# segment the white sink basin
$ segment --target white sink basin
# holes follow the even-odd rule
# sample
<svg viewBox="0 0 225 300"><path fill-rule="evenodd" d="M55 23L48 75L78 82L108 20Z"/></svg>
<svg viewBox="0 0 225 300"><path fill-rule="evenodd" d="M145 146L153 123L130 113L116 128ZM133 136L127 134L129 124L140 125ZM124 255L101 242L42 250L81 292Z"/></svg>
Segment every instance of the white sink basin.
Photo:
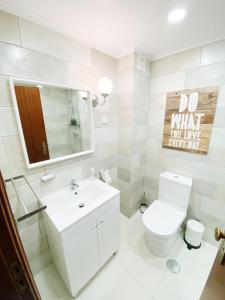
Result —
<svg viewBox="0 0 225 300"><path fill-rule="evenodd" d="M45 212L54 224L57 231L61 232L69 226L76 222L100 206L109 199L119 194L119 191L97 179L93 178L90 178L79 182L79 186L77 190L77 195L75 195L75 191L70 189L69 187L62 189L47 196L42 198L42 203L48 206Z"/></svg>

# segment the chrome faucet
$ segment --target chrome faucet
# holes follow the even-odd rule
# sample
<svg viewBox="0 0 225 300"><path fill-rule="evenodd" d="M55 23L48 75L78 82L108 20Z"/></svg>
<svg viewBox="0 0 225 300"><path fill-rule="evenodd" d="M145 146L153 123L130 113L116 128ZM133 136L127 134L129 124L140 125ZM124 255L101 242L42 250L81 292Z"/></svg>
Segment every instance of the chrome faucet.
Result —
<svg viewBox="0 0 225 300"><path fill-rule="evenodd" d="M75 194L77 194L77 190L79 186L79 184L75 181L77 180L73 179L70 181L70 188L71 190L75 190Z"/></svg>

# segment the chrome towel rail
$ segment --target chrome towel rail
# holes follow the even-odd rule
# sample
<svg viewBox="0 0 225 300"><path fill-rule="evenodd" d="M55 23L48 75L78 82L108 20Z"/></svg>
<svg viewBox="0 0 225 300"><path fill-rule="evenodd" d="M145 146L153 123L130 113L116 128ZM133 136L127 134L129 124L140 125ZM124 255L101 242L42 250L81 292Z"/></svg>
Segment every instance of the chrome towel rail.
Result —
<svg viewBox="0 0 225 300"><path fill-rule="evenodd" d="M34 190L30 183L25 175L21 175L19 176L13 177L5 180L6 183L10 183L11 182L16 194L17 198L20 202L25 212L26 213L22 216L17 218L17 222L20 222L30 217L39 213L47 208L47 206L45 205L34 210L30 212L28 211L24 202L16 186L15 181L19 179L24 179L24 180L38 201L38 203L41 203L40 199L36 192Z"/></svg>

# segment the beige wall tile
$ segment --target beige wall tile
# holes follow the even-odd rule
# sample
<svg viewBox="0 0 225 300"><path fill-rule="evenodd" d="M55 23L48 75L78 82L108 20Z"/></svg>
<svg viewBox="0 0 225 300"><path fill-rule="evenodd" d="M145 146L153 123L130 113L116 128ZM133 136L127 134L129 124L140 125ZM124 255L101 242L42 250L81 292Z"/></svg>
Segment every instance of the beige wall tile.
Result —
<svg viewBox="0 0 225 300"><path fill-rule="evenodd" d="M218 63L211 65L203 66L198 68L194 68L189 70L187 70L185 77L185 88L195 88L211 86L218 85L225 85L225 62L220 62L222 63Z"/></svg>
<svg viewBox="0 0 225 300"><path fill-rule="evenodd" d="M181 71L181 72L173 73L169 75L157 77L151 79L151 84L150 89L151 93L162 93L171 91L180 90L184 88L185 71Z"/></svg>
<svg viewBox="0 0 225 300"><path fill-rule="evenodd" d="M91 49L88 47L76 41L58 33L24 19L20 19L20 29L22 45L23 47L35 50L42 52L64 59L84 65L90 66L91 62Z"/></svg>
<svg viewBox="0 0 225 300"><path fill-rule="evenodd" d="M197 67L200 65L201 55L201 47L197 47L199 48L195 48L166 57L152 62L151 67L151 76L154 77L165 75L185 70L186 69Z"/></svg>
<svg viewBox="0 0 225 300"><path fill-rule="evenodd" d="M220 41L208 44L202 47L202 52L201 65L206 65L215 63L223 61L225 61L225 40L222 40Z"/></svg>
<svg viewBox="0 0 225 300"><path fill-rule="evenodd" d="M18 17L12 15L2 11L0 11L0 41L12 44L19 45L20 45L20 39L18 21Z"/></svg>
<svg viewBox="0 0 225 300"><path fill-rule="evenodd" d="M117 72L117 59L103 53L95 49L91 49L91 67L99 70L102 72L108 73L111 74L116 74Z"/></svg>

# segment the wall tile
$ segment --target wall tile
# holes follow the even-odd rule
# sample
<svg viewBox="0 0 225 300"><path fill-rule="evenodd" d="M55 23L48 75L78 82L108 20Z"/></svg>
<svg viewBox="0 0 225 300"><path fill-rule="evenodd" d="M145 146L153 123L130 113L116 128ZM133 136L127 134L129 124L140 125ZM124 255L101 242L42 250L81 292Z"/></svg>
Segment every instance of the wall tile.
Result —
<svg viewBox="0 0 225 300"><path fill-rule="evenodd" d="M90 66L91 62L91 52L90 48L72 39L53 31L39 25L23 19L20 19L20 28L22 45L23 47L31 49L49 54L66 60L78 63L84 65Z"/></svg>
<svg viewBox="0 0 225 300"><path fill-rule="evenodd" d="M116 128L114 127L108 127L104 128L97 128L95 131L95 143L97 144L104 143L112 141L115 141L117 137L116 130Z"/></svg>
<svg viewBox="0 0 225 300"><path fill-rule="evenodd" d="M173 73L169 75L157 77L151 79L151 88L150 86L151 93L162 93L171 91L180 90L184 88L184 86L185 72L183 71L181 72Z"/></svg>
<svg viewBox="0 0 225 300"><path fill-rule="evenodd" d="M134 53L131 53L118 59L117 66L117 70L118 74L131 73L133 73L134 69L134 59L135 61Z"/></svg>
<svg viewBox="0 0 225 300"><path fill-rule="evenodd" d="M68 77L67 66L65 62L57 58L41 53L7 44L0 43L0 55L1 59L5 63L0 65L0 73L4 75L17 76L21 78L29 78L37 80L45 81L50 82L56 82L62 84L68 84Z"/></svg>
<svg viewBox="0 0 225 300"><path fill-rule="evenodd" d="M185 78L185 88L195 88L211 86L218 85L225 85L225 62L221 62L216 64L204 66L197 68L187 70Z"/></svg>
<svg viewBox="0 0 225 300"><path fill-rule="evenodd" d="M225 128L213 128L212 135L211 133L210 147L218 147L225 148Z"/></svg>
<svg viewBox="0 0 225 300"><path fill-rule="evenodd" d="M160 110L150 110L150 112L148 114L148 126L155 125L159 125L163 123L164 122L165 110L164 112L161 108Z"/></svg>
<svg viewBox="0 0 225 300"><path fill-rule="evenodd" d="M214 166L204 163L198 163L182 159L176 158L175 163L174 169L170 170L185 176L188 176L192 178L196 178L213 184L223 185L224 183L225 169L221 167Z"/></svg>
<svg viewBox="0 0 225 300"><path fill-rule="evenodd" d="M0 41L12 44L19 45L20 45L20 39L18 21L18 17L12 15L2 11L0 11Z"/></svg>
<svg viewBox="0 0 225 300"><path fill-rule="evenodd" d="M117 123L119 127L126 126L131 126L132 124L132 117L133 111L131 110L127 111L118 111L117 116Z"/></svg>
<svg viewBox="0 0 225 300"><path fill-rule="evenodd" d="M3 106L12 106L12 101L10 91L9 85L9 81L7 77L1 76L0 77L0 107Z"/></svg>
<svg viewBox="0 0 225 300"><path fill-rule="evenodd" d="M225 61L225 40L222 40L220 41L208 44L202 47L202 52L201 65L206 65L215 63L223 61Z"/></svg>
<svg viewBox="0 0 225 300"><path fill-rule="evenodd" d="M225 167L225 148L213 148L212 153L212 164L215 165L223 167Z"/></svg>
<svg viewBox="0 0 225 300"><path fill-rule="evenodd" d="M216 112L214 120L214 128L225 128L225 107L219 107L216 111Z"/></svg>
<svg viewBox="0 0 225 300"><path fill-rule="evenodd" d="M220 86L219 96L217 102L217 108L221 107L225 107L225 86Z"/></svg>
<svg viewBox="0 0 225 300"><path fill-rule="evenodd" d="M214 200L216 199L211 199L207 197L202 197L201 205L200 208L201 212L207 215L209 215L216 218L224 221L225 209L225 202L223 203L219 203L221 202Z"/></svg>
<svg viewBox="0 0 225 300"><path fill-rule="evenodd" d="M117 72L117 62L116 58L112 57L101 52L95 49L91 49L91 67L94 68L95 68L103 72L111 74L116 74Z"/></svg>
<svg viewBox="0 0 225 300"><path fill-rule="evenodd" d="M165 75L185 70L190 68L197 67L200 65L201 55L201 47L196 48L192 49L186 51L175 54L152 62L151 67L151 75L152 77Z"/></svg>
<svg viewBox="0 0 225 300"><path fill-rule="evenodd" d="M11 107L0 107L0 136L16 135L17 133L17 129L14 114L13 108Z"/></svg>
<svg viewBox="0 0 225 300"><path fill-rule="evenodd" d="M8 161L8 162L19 161L24 159L21 146L21 143L18 136L6 136L8 137L3 137L3 141L5 148L6 153Z"/></svg>
<svg viewBox="0 0 225 300"><path fill-rule="evenodd" d="M0 136L0 164L3 164L7 162L6 150L5 150L3 142L3 140Z"/></svg>
<svg viewBox="0 0 225 300"><path fill-rule="evenodd" d="M117 116L116 111L108 111L94 110L94 124L95 128L107 127L111 127L116 126L117 118Z"/></svg>

